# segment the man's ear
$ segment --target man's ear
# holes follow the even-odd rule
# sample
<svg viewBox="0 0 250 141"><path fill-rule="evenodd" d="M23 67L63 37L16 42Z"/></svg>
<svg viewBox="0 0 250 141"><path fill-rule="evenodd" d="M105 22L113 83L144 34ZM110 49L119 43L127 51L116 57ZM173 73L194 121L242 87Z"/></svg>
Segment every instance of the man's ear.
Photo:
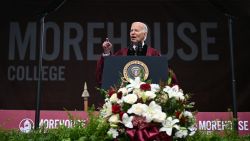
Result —
<svg viewBox="0 0 250 141"><path fill-rule="evenodd" d="M144 32L144 41L146 41L147 37L147 32Z"/></svg>

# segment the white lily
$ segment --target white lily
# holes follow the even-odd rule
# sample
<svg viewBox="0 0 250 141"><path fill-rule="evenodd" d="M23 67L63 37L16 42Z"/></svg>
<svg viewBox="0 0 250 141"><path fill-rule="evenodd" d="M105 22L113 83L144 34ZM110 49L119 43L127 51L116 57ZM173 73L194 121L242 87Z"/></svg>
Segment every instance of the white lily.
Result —
<svg viewBox="0 0 250 141"><path fill-rule="evenodd" d="M126 86L126 88L128 89L128 93L129 92L133 91L133 89L138 88L140 88L140 85L145 83L146 82L141 82L140 77L135 77L134 81L133 79L129 79L129 83L131 83Z"/></svg>
<svg viewBox="0 0 250 141"><path fill-rule="evenodd" d="M110 97L110 101L113 103L116 103L118 100L117 94L115 93Z"/></svg>
<svg viewBox="0 0 250 141"><path fill-rule="evenodd" d="M148 107L146 104L139 103L135 103L137 104L132 105L130 109L128 109L127 113L131 114L132 113L136 114L136 115L140 116L145 112Z"/></svg>
<svg viewBox="0 0 250 141"><path fill-rule="evenodd" d="M172 98L173 97L178 100L184 100L185 98L182 90L180 89L179 89L178 85L176 85L172 87L166 86L165 87L163 90L164 92L168 93L169 98Z"/></svg>
<svg viewBox="0 0 250 141"><path fill-rule="evenodd" d="M116 115L112 115L109 119L108 121L113 124L116 124L120 122L119 118L119 114L114 114Z"/></svg>
<svg viewBox="0 0 250 141"><path fill-rule="evenodd" d="M106 101L106 103L104 104L102 109L100 113L102 117L106 118L107 117L111 115L112 115L112 103L110 101Z"/></svg>
<svg viewBox="0 0 250 141"><path fill-rule="evenodd" d="M172 134L172 129L174 128L179 129L179 126L175 124L179 122L179 120L177 119L173 119L172 117L168 117L167 119L162 122L163 127L159 129L161 130L159 131L165 131L167 135L171 136Z"/></svg>
<svg viewBox="0 0 250 141"><path fill-rule="evenodd" d="M136 94L129 94L125 96L122 98L123 101L129 104L134 104L137 100L138 99Z"/></svg>
<svg viewBox="0 0 250 141"><path fill-rule="evenodd" d="M141 98L144 92L145 91L140 90L142 89L137 89L137 88L133 90L133 93L137 95L139 99L140 98Z"/></svg>
<svg viewBox="0 0 250 141"><path fill-rule="evenodd" d="M160 112L156 114L155 113L153 121L155 122L162 123L166 118L167 114L163 112Z"/></svg>
<svg viewBox="0 0 250 141"><path fill-rule="evenodd" d="M123 95L127 95L128 93L128 92L127 88L123 87L119 89L118 92L122 92Z"/></svg>
<svg viewBox="0 0 250 141"><path fill-rule="evenodd" d="M160 86L157 84L150 84L151 88L151 91L155 92L159 92L160 90Z"/></svg>
<svg viewBox="0 0 250 141"><path fill-rule="evenodd" d="M183 127L181 127L175 134L176 137L180 138L184 138L188 135L188 131L187 128Z"/></svg>
<svg viewBox="0 0 250 141"><path fill-rule="evenodd" d="M166 118L166 114L162 112L162 110L161 106L155 103L155 101L152 101L146 109L146 110L142 115L146 118L146 122L151 122L152 120L157 121L162 121Z"/></svg>
<svg viewBox="0 0 250 141"><path fill-rule="evenodd" d="M145 94L146 98L150 99L154 99L156 96L156 94L152 91L146 91Z"/></svg>
<svg viewBox="0 0 250 141"><path fill-rule="evenodd" d="M129 117L127 113L124 113L122 117L122 122L125 126L129 128L133 128L132 119L133 121L133 116L131 116Z"/></svg>
<svg viewBox="0 0 250 141"><path fill-rule="evenodd" d="M190 130L189 136L193 136L196 132L197 131L197 127L195 127L194 125L190 127L188 127L189 132Z"/></svg>
<svg viewBox="0 0 250 141"><path fill-rule="evenodd" d="M188 111L184 111L183 114L184 117L188 117L189 119L193 118L193 117L192 113Z"/></svg>

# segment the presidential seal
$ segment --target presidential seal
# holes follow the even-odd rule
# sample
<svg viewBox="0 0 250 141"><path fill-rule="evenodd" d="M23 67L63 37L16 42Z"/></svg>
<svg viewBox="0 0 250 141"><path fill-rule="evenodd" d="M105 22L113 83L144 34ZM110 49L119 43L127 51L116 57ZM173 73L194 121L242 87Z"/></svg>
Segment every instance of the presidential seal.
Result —
<svg viewBox="0 0 250 141"><path fill-rule="evenodd" d="M144 62L138 60L134 60L129 62L124 66L123 71L123 75L128 82L130 77L130 79L135 79L135 77L142 77L145 81L148 78L149 74L149 70L147 66Z"/></svg>

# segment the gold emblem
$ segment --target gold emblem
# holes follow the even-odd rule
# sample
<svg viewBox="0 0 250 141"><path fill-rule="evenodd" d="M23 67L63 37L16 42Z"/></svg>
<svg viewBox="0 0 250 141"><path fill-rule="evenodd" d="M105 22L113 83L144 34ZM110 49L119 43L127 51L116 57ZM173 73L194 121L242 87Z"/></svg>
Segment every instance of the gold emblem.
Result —
<svg viewBox="0 0 250 141"><path fill-rule="evenodd" d="M138 60L134 60L129 62L124 66L123 71L123 75L128 82L130 77L130 79L135 79L135 77L140 77L140 75L145 81L148 78L149 74L149 70L147 66L144 62ZM144 76L141 76L142 74Z"/></svg>

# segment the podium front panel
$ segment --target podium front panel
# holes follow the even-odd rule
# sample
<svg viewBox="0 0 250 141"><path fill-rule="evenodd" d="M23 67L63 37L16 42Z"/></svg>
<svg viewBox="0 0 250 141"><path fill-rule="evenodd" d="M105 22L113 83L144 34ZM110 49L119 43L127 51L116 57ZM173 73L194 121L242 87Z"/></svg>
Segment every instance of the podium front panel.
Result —
<svg viewBox="0 0 250 141"><path fill-rule="evenodd" d="M111 86L119 85L120 83L121 78L123 75L123 70L126 65L127 64L132 61L136 61L137 60L143 62L148 68L149 73L148 76L147 80L152 80L152 83L158 83L161 81L167 81L168 75L168 62L167 57L163 56L106 56L108 57L104 57L104 66L102 78L102 87L103 89L107 89Z"/></svg>

